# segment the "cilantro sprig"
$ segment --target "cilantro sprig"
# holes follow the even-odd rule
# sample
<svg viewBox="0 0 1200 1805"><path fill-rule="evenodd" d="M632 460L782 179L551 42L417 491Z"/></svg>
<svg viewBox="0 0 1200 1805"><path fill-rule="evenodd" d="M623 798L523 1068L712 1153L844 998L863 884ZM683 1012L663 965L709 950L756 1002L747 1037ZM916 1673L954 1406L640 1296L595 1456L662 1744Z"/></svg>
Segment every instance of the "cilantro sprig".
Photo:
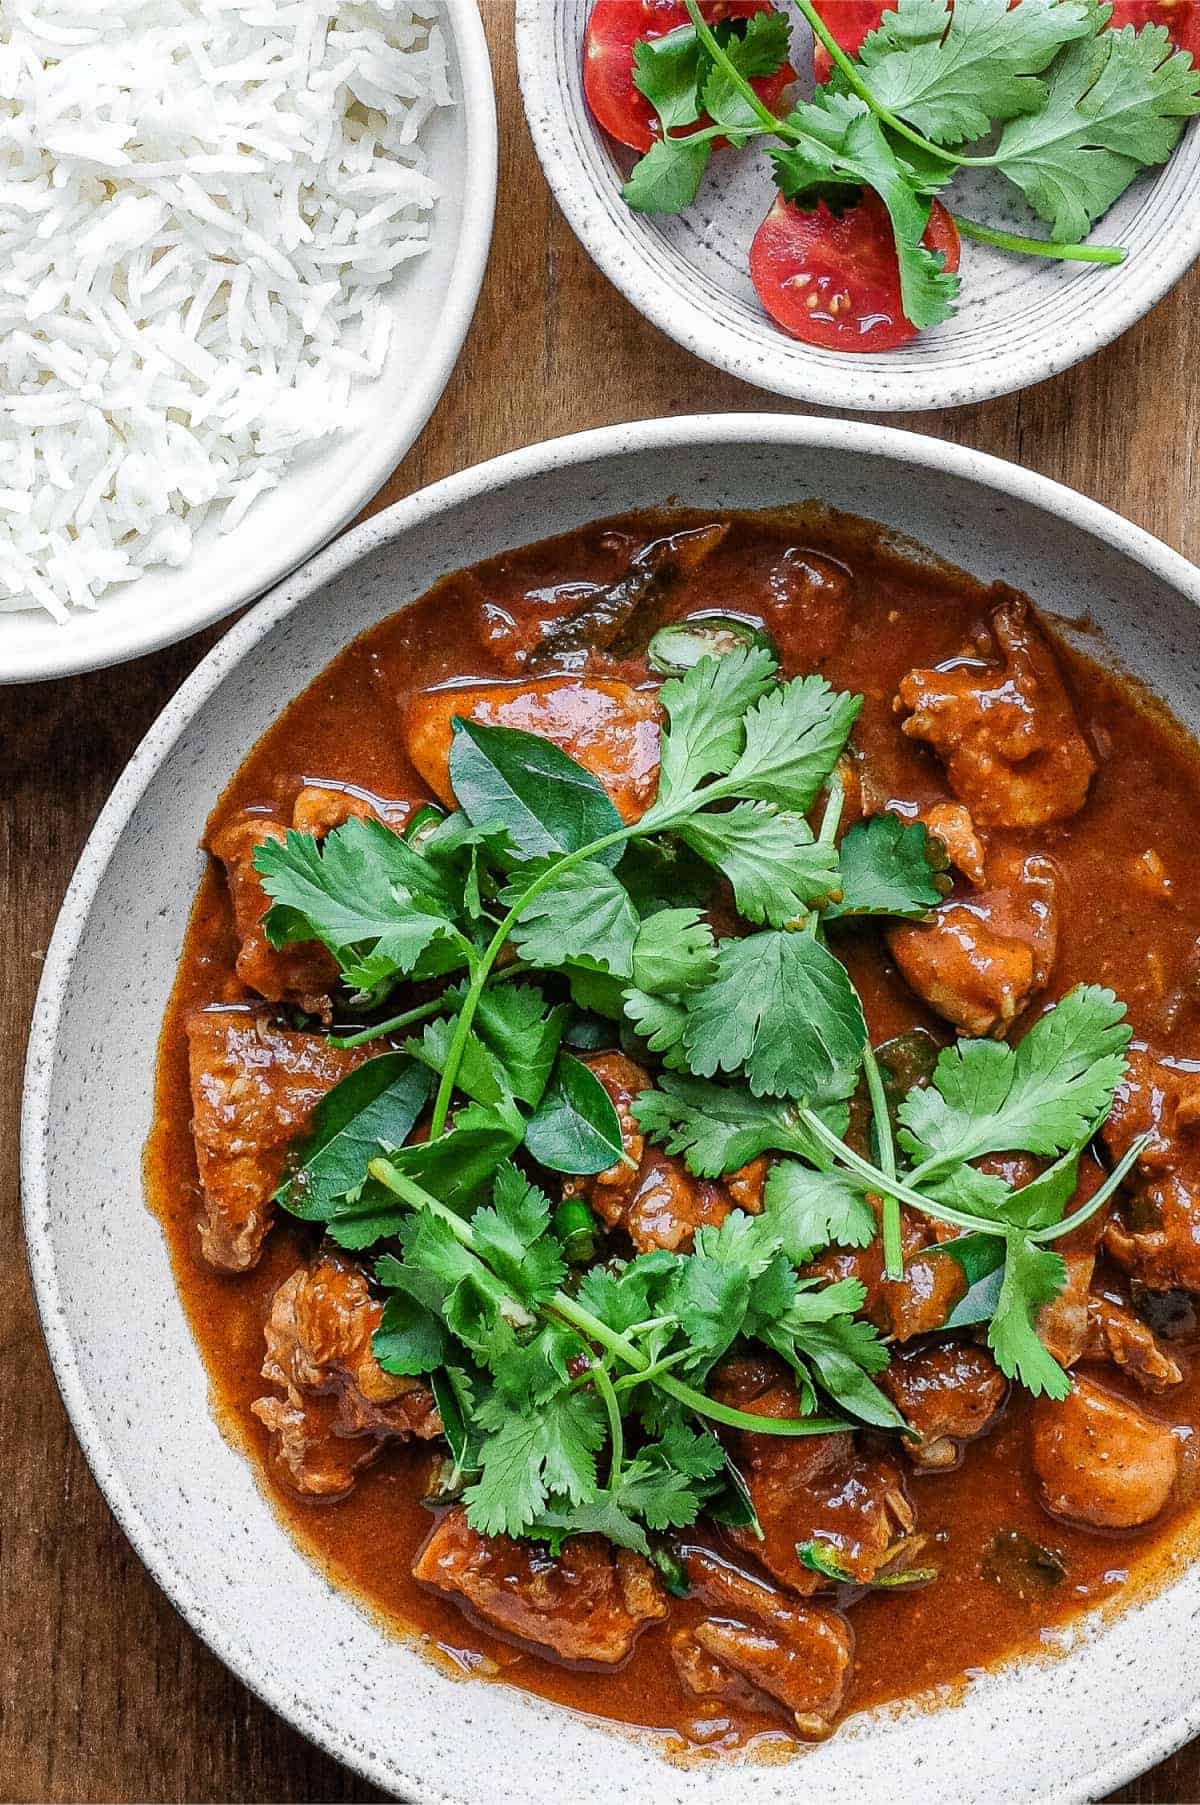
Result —
<svg viewBox="0 0 1200 1805"><path fill-rule="evenodd" d="M1062 1396L1068 1381L1036 1335L1037 1312L1065 1280L1053 1242L1106 1202L1141 1149L1137 1143L1082 1210L1067 1214L1080 1154L1106 1117L1130 1033L1110 991L1083 986L1048 1010L1015 1046L966 1040L943 1050L927 1080L899 1086L887 1049L872 1050L860 999L837 949L863 918L920 919L945 893L944 852L924 828L884 816L841 829L840 761L862 704L812 676L785 680L770 652L754 644L704 659L664 685L658 796L638 822L623 822L593 774L534 735L456 720L449 765L458 808L415 842L363 821L261 847L255 860L271 902L264 927L275 945L316 938L334 954L350 1002L379 1016L394 991L420 983L422 1000L343 1039L381 1046L326 1097L277 1197L349 1250L376 1249L374 1275L387 1300L373 1348L386 1371L429 1377L452 1453L452 1479L477 1530L560 1541L588 1529L642 1552L701 1513L746 1513L718 1431L804 1437L860 1424L902 1433L905 1422L875 1381L889 1359L855 1280L826 1282L806 1268L829 1245L864 1247L881 1235L888 1273L901 1276L900 1208L960 1232L931 1251L960 1260L970 1280L970 1320L983 1323L1000 1368L1032 1390ZM691 1251L614 1256L580 1197L554 1205L549 1177L631 1164L611 1097L575 1051L580 1042L579 997L635 1030L663 1069L633 1108L640 1127L707 1180L767 1161L760 1215L731 1210L719 1227L699 1227ZM736 1344L767 1348L794 1376L798 1402L793 1419L762 1419L709 1396L713 1370ZM742 922L720 937L677 877L723 876ZM1025 1151L1051 1164L1021 1191L975 1163L995 1151Z"/></svg>
<svg viewBox="0 0 1200 1805"><path fill-rule="evenodd" d="M782 11L758 14L739 30L705 22L698 0L685 0L691 24L635 45L634 84L657 113L661 133L624 183L624 199L636 211L673 213L693 202L717 142L766 144L779 191L802 209L825 203L840 213L869 188L882 200L894 234L905 316L920 330L951 316L960 282L923 243L933 201L963 168L996 169L1051 229L1048 240L1019 235L955 214L961 234L1014 253L1111 264L1123 261L1124 250L1082 241L1140 172L1170 158L1188 119L1200 112L1200 75L1187 52L1173 50L1163 26L1108 30L1111 6L1088 0L898 0L852 58L842 50L812 0L795 0L799 11L831 58L831 79L785 115L774 114L751 85L754 77L778 73L788 61L788 19ZM991 149L967 150L999 130Z"/></svg>

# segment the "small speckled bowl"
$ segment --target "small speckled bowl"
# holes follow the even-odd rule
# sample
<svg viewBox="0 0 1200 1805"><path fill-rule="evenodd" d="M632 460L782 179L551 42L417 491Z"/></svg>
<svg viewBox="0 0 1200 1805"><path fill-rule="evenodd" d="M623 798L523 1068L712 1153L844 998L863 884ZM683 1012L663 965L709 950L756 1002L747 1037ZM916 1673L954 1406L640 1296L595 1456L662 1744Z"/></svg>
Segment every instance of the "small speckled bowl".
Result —
<svg viewBox="0 0 1200 1805"><path fill-rule="evenodd" d="M753 149L715 155L695 203L681 215L648 217L630 212L619 191L635 159L595 125L584 98L581 51L591 0L516 0L516 37L520 81L530 130L545 176L569 224L598 267L640 312L699 358L777 395L843 410L886 411L942 408L972 403L1032 385L1079 362L1126 331L1167 293L1200 254L1200 121L1194 122L1167 166L1138 180L1095 229L1094 241L1127 247L1128 259L1119 269L1018 256L963 241L960 308L955 318L888 354L837 353L801 345L778 329L761 308L748 273L748 248L775 195L764 152ZM1046 230L1003 178L983 169L959 178L951 204L970 217L1023 235L1046 236ZM795 13L794 62L808 67L809 29Z"/></svg>
<svg viewBox="0 0 1200 1805"><path fill-rule="evenodd" d="M1200 734L1200 574L1156 541L1096 505L1039 477L965 449L871 426L822 420L732 415L626 425L519 451L414 495L337 542L285 582L225 636L159 718L117 785L82 856L49 949L29 1047L22 1155L26 1242L46 1340L70 1418L116 1517L171 1600L212 1648L278 1712L377 1785L431 1805L610 1805L653 1798L660 1805L857 1805L884 1797L898 1805L1011 1805L1097 1799L1200 1729L1196 1650L1200 1573L1178 1553L1170 1583L1111 1623L1077 1629L1063 1658L1027 1660L975 1680L957 1705L861 1715L793 1765L706 1761L687 1769L666 1765L654 1738L626 1735L498 1684L454 1681L339 1590L295 1546L210 1414L206 1377L175 1289L163 1234L143 1203L140 1160L151 1117L156 1044L202 859L196 846L212 801L277 714L351 638L421 594L442 573L612 513L671 500L698 507L777 506L812 496L889 524L986 579L1004 578L1065 617L1091 616L1113 652Z"/></svg>

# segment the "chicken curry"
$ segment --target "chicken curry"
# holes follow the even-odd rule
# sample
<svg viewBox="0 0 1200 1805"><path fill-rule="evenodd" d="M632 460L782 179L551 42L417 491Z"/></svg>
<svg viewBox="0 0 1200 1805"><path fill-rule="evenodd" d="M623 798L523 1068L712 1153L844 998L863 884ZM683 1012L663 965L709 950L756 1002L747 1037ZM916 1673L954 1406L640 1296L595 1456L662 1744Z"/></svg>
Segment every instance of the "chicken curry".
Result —
<svg viewBox="0 0 1200 1805"><path fill-rule="evenodd" d="M450 1664L710 1750L827 1735L848 1710L949 1685L1148 1581L1189 1534L1200 1407L1195 1357L1200 1264L1200 753L1151 700L1065 642L1022 594L972 579L816 506L772 515L647 514L604 522L459 573L349 646L262 739L219 801L164 1036L147 1176L220 1413L297 1537L340 1581Z"/></svg>

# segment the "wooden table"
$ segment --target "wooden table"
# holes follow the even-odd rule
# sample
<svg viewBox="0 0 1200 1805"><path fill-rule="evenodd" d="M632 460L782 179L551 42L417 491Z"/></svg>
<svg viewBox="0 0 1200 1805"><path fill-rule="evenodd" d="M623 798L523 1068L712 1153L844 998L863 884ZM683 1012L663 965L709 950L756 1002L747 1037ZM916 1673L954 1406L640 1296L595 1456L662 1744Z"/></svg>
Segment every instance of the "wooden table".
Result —
<svg viewBox="0 0 1200 1805"><path fill-rule="evenodd" d="M67 880L96 814L149 723L221 632L220 627L151 659L77 680L0 691L0 1219L10 1256L0 1269L0 1722L0 1799L12 1801L331 1801L382 1797L311 1747L240 1685L183 1624L141 1567L98 1493L66 1421L47 1362L19 1249L16 1143L23 1048L42 957ZM500 105L500 198L492 260L473 330L456 374L423 437L376 502L378 507L464 466L541 438L632 418L712 410L781 409L784 405L694 360L642 320L591 266L556 211L531 150L518 97L508 0L485 0ZM1147 320L1097 359L1026 394L947 414L892 418L894 423L982 448L1051 475L1118 510L1200 563L1200 475L1192 463L1200 432L1200 267ZM1124 1801L1200 1800L1200 1742L1120 1793Z"/></svg>

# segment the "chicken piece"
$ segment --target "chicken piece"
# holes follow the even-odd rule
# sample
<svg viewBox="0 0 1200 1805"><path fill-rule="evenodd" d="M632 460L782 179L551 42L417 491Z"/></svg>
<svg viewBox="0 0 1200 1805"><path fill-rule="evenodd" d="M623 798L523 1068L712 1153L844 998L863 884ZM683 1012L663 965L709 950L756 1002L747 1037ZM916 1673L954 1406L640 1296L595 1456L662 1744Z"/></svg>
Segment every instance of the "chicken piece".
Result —
<svg viewBox="0 0 1200 1805"><path fill-rule="evenodd" d="M294 830L319 838L343 825L352 818L377 820L397 833L401 832L411 817L424 805L420 802L405 798L383 798L356 785L336 783L310 783L300 790L293 806L292 823Z"/></svg>
<svg viewBox="0 0 1200 1805"><path fill-rule="evenodd" d="M919 811L915 818L923 823L929 832L941 842L950 861L977 889L985 885L985 849L969 811L960 804L946 802L932 805Z"/></svg>
<svg viewBox="0 0 1200 1805"><path fill-rule="evenodd" d="M1090 1298L1088 1309L1088 1337L1084 1357L1090 1360L1107 1360L1129 1375L1142 1389L1158 1395L1182 1382L1183 1374L1178 1364L1161 1344L1154 1332L1127 1307L1109 1298L1097 1295Z"/></svg>
<svg viewBox="0 0 1200 1805"><path fill-rule="evenodd" d="M851 1432L787 1438L735 1431L728 1436L734 1457L742 1471L764 1534L761 1542L749 1528L729 1528L726 1533L792 1591L807 1595L831 1583L799 1562L796 1545L818 1538L831 1544L836 1560L853 1580L866 1583L893 1559L901 1542L911 1533L915 1520L899 1468L889 1459L860 1451ZM768 1357L734 1355L721 1362L708 1388L714 1400L754 1415L786 1419L800 1416L800 1396L783 1363Z"/></svg>
<svg viewBox="0 0 1200 1805"><path fill-rule="evenodd" d="M1083 735L1050 645L1036 624L1026 598L998 584L993 591L997 599L977 655L961 655L934 669L913 670L901 682L896 705L905 735L929 743L943 760L952 790L980 826L1031 829L1068 820L1082 808L1097 764Z"/></svg>
<svg viewBox="0 0 1200 1805"><path fill-rule="evenodd" d="M853 1632L841 1613L788 1600L777 1589L738 1570L706 1549L693 1547L685 1551L685 1568L694 1594L720 1614L677 1632L671 1639L672 1656L682 1681L693 1693L761 1707L763 1693L783 1704L803 1734L815 1737L828 1735L843 1702L852 1662Z"/></svg>
<svg viewBox="0 0 1200 1805"><path fill-rule="evenodd" d="M1123 1200L1105 1232L1104 1245L1116 1261L1150 1291L1182 1290L1200 1293L1200 1065L1156 1056L1146 1047L1136 1046L1129 1050L1127 1070L1102 1133L1113 1158L1118 1160L1143 1132L1152 1135L1127 1182L1131 1195Z"/></svg>
<svg viewBox="0 0 1200 1805"><path fill-rule="evenodd" d="M406 746L413 765L443 803L455 806L449 770L453 717L526 731L553 742L593 774L604 787L624 821L635 822L654 799L658 784L660 708L655 696L617 680L560 676L524 682L466 686L420 692L409 701L405 719Z"/></svg>
<svg viewBox="0 0 1200 1805"><path fill-rule="evenodd" d="M932 1224L902 1206L900 1214L904 1270L902 1278L892 1281L885 1276L882 1242L878 1235L865 1249L832 1247L802 1269L805 1277L821 1277L831 1282L848 1277L861 1283L865 1290L864 1312L882 1332L901 1343L940 1329L968 1289L964 1270L954 1259L941 1256L929 1246Z"/></svg>
<svg viewBox="0 0 1200 1805"><path fill-rule="evenodd" d="M1036 1321L1036 1333L1059 1364L1069 1368L1085 1356L1090 1340L1089 1311L1094 1267L1107 1213L1102 1210L1055 1243L1055 1251L1062 1256L1066 1269L1066 1284L1060 1293L1040 1308ZM1080 1164L1077 1187L1064 1212L1067 1217L1088 1202L1107 1176L1095 1158L1086 1154Z"/></svg>
<svg viewBox="0 0 1200 1805"><path fill-rule="evenodd" d="M333 954L317 942L302 942L276 949L269 944L262 925L271 903L252 861L257 848L269 841L284 842L287 829L278 822L265 816L246 813L235 817L212 837L208 848L225 867L237 936L241 943L236 962L236 975L245 986L268 1001L288 1003L328 1021L330 1014L329 993L338 976L338 966Z"/></svg>
<svg viewBox="0 0 1200 1805"><path fill-rule="evenodd" d="M1007 1397L1008 1383L986 1350L968 1341L949 1337L894 1351L890 1365L879 1377L879 1384L921 1437L920 1443L904 1442L913 1466L924 1471L946 1471L960 1465L964 1446L993 1428Z"/></svg>
<svg viewBox="0 0 1200 1805"><path fill-rule="evenodd" d="M1053 866L1042 856L1005 854L990 863L986 889L953 897L936 909L928 923L901 922L888 929L888 942L893 958L909 985L926 1003L962 1032L975 1036L1002 1037L1049 979L1057 946L1057 887Z"/></svg>
<svg viewBox="0 0 1200 1805"><path fill-rule="evenodd" d="M245 1271L256 1264L273 1217L272 1196L282 1177L288 1145L307 1127L320 1100L370 1053L371 1049L336 1050L322 1035L274 1027L263 1011L237 1007L194 1011L187 1020L193 1130L204 1209L198 1223L203 1258L220 1271Z"/></svg>
<svg viewBox="0 0 1200 1805"><path fill-rule="evenodd" d="M849 626L853 597L853 577L846 567L814 551L792 547L772 566L768 580L769 593L762 607L762 618L778 645L786 670L817 671L844 645Z"/></svg>
<svg viewBox="0 0 1200 1805"><path fill-rule="evenodd" d="M585 1060L613 1099L621 1129L623 1147L634 1168L619 1162L595 1176L566 1181L564 1196L583 1196L609 1228L622 1228L640 1253L660 1249L689 1253L697 1227L719 1225L735 1205L754 1215L761 1212L766 1160L757 1159L719 1183L695 1178L680 1159L647 1146L631 1110L638 1095L652 1084L647 1071L617 1051L590 1055Z"/></svg>
<svg viewBox="0 0 1200 1805"><path fill-rule="evenodd" d="M1076 1376L1069 1396L1060 1402L1041 1397L1033 1407L1032 1456L1042 1504L1049 1514L1099 1529L1130 1529L1150 1522L1166 1507L1178 1481L1181 1463L1180 1446L1170 1427L1138 1406L1101 1388L1090 1380Z"/></svg>
<svg viewBox="0 0 1200 1805"><path fill-rule="evenodd" d="M261 1375L284 1394L258 1398L250 1408L271 1433L271 1462L276 1474L295 1491L308 1496L341 1497L351 1490L358 1472L377 1458L386 1443L414 1436L425 1439L440 1435L442 1427L431 1390L417 1379L386 1374L372 1353L372 1336L382 1320L383 1305L371 1296L364 1273L340 1255L326 1254L294 1272L275 1292L265 1330L267 1353Z"/></svg>
<svg viewBox="0 0 1200 1805"><path fill-rule="evenodd" d="M502 1536L482 1537L471 1528L462 1507L456 1506L439 1521L421 1550L412 1570L417 1580L461 1599L486 1626L566 1661L614 1666L628 1656L645 1624L665 1618L669 1604L648 1561L627 1549L613 1547L597 1534L568 1537L558 1558L534 1544Z"/></svg>

